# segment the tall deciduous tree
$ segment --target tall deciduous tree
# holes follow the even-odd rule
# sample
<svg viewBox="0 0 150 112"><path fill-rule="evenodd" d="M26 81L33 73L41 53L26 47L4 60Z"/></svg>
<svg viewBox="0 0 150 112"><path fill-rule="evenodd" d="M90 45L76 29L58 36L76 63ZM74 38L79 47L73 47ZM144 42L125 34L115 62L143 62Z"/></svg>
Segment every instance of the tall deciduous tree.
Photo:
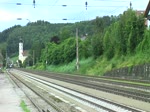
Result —
<svg viewBox="0 0 150 112"><path fill-rule="evenodd" d="M115 55L123 55L135 53L136 48L138 45L143 39L145 27L144 23L144 19L142 15L138 16L132 9L128 9L123 15L120 15L120 19L119 21L112 24L110 26L106 31L104 35L103 42L104 53L107 58L110 59Z"/></svg>

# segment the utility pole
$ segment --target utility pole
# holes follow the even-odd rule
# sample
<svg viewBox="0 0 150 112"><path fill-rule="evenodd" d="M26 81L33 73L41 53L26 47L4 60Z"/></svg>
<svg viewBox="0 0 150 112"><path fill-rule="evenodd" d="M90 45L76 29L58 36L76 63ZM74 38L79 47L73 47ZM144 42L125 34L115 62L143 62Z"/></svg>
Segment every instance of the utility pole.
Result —
<svg viewBox="0 0 150 112"><path fill-rule="evenodd" d="M130 0L130 9L132 9L132 4Z"/></svg>
<svg viewBox="0 0 150 112"><path fill-rule="evenodd" d="M33 67L35 63L35 51L33 49Z"/></svg>
<svg viewBox="0 0 150 112"><path fill-rule="evenodd" d="M6 47L6 70L7 68L8 60L7 49Z"/></svg>
<svg viewBox="0 0 150 112"><path fill-rule="evenodd" d="M79 52L78 47L78 28L76 28L76 60L77 72L79 69L79 53L78 50Z"/></svg>
<svg viewBox="0 0 150 112"><path fill-rule="evenodd" d="M47 70L47 66L48 54L48 45L46 43L46 66L45 66Z"/></svg>

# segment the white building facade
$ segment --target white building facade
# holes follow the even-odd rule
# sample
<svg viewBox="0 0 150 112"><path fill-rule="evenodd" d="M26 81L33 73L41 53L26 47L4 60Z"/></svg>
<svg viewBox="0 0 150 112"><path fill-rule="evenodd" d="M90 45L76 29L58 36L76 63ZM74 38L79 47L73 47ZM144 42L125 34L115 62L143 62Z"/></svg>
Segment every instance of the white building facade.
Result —
<svg viewBox="0 0 150 112"><path fill-rule="evenodd" d="M23 63L27 57L28 56L24 56L23 46L23 42L22 39L20 39L19 44L19 60Z"/></svg>

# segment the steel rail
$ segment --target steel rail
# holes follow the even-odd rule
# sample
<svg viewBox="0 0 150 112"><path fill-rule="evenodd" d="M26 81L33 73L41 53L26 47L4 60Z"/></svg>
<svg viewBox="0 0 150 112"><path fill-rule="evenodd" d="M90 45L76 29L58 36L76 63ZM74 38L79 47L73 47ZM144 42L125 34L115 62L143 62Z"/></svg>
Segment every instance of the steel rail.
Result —
<svg viewBox="0 0 150 112"><path fill-rule="evenodd" d="M111 104L115 105L119 107L124 108L133 112L141 112L142 110L137 109L123 105L112 102L105 99L95 97L82 92L68 88L61 85L61 86L61 87L72 90L73 91L77 92L81 94L83 94L96 99L99 100L104 101ZM97 106L102 107L100 108L106 109L106 107L103 107L99 105L95 104L92 102L90 102L87 100L74 95L71 96L77 97L85 101ZM61 90L60 89L58 90L63 92L71 95L72 94L65 92L67 91ZM30 78L34 79L35 80L40 81L36 79L35 79L30 76ZM114 112L116 111L108 110L110 112ZM52 87L52 88L57 89L59 88ZM54 85L60 86L60 85L56 84ZM47 84L46 84L46 85L50 86ZM41 83L43 83L42 81ZM46 82L47 82L47 81L46 80ZM53 84L54 84L54 83L53 82Z"/></svg>
<svg viewBox="0 0 150 112"><path fill-rule="evenodd" d="M14 77L19 81L24 84L24 85L30 89L37 95L40 97L42 98L40 99L42 99L52 106L57 112L66 112L64 111L59 108L54 104L48 101L46 100L48 99L46 99L40 94L32 88L30 88L32 87L24 82L24 81L13 74L9 72L9 74L10 74ZM39 111L40 112L41 112L41 108L40 110L39 106L37 106L34 102L33 100L32 103L36 106ZM42 112L47 112L43 110L42 110ZM27 94L25 95L29 96ZM48 109L47 111L49 111ZM16 82L16 84L17 84L17 83ZM28 98L29 98L30 97L28 97Z"/></svg>
<svg viewBox="0 0 150 112"><path fill-rule="evenodd" d="M36 75L41 75L46 77L55 79L68 82L71 83L84 86L85 87L96 89L107 92L112 93L119 95L120 95L133 98L139 100L145 101L146 102L150 102L150 96L149 92L143 92L138 90L134 90L125 88L119 87L108 86L104 84L102 85L94 83L92 83L89 81L90 79L89 77L87 81L87 78L82 78L82 76L74 76L64 75L64 74L62 75L52 74L49 73L49 74L46 72L34 72L36 71L30 73L36 73ZM96 80L97 82L97 79Z"/></svg>

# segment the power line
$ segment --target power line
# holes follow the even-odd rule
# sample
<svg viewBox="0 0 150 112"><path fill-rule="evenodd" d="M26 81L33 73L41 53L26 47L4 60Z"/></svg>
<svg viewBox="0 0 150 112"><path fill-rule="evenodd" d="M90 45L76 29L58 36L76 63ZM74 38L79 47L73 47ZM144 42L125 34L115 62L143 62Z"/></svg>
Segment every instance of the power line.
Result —
<svg viewBox="0 0 150 112"><path fill-rule="evenodd" d="M125 0L124 1L114 0L94 0L96 1L100 1L104 2L102 1L109 2L129 2Z"/></svg>
<svg viewBox="0 0 150 112"><path fill-rule="evenodd" d="M75 16L77 17L73 17L73 19L66 18L62 19L50 19L46 18L49 20L55 20L55 21L59 20L63 20L67 21L65 20L70 21L68 20L73 21L78 21L90 19L91 18L87 17L89 12L88 11L90 10L87 11L87 8L103 8L105 10L103 11L98 9L98 10L95 9L95 11L100 11L99 12L101 16L101 13L108 13L106 14L110 13L118 11L116 10L124 7L128 7L126 6L120 6L122 5L114 6L109 4L105 5L93 5L88 3L90 2L87 2L88 0L85 2L84 3L86 4L80 5L72 5L68 4L70 5L65 4L61 5L57 5L57 3L60 1L58 0L53 1L53 3L50 3L53 5L41 3L36 3L36 0L33 0L33 4L32 2L28 4L29 3L16 3L2 2L4 3L0 2L0 4L13 5L20 5L18 6L25 5L29 5L34 6L35 9L35 5L38 6L47 6L51 8L56 7L65 7L72 8L76 9L74 8L77 7L81 7L85 8L86 7L86 11L84 8L84 11L81 10L79 11L83 11L80 13L80 12L76 15ZM100 1L104 1L108 2L108 0L102 0L98 0ZM109 0L109 1L113 2L111 1L118 1L116 0ZM108 10L110 11L111 9L111 12L106 11ZM93 14L95 13L92 13L92 16L94 16ZM77 9L79 9L79 8L75 8ZM113 9L114 7L115 9L115 10ZM98 13L97 16L99 16ZM84 12L85 10L86 12ZM44 20L46 20L45 18ZM61 13L61 10L60 11Z"/></svg>
<svg viewBox="0 0 150 112"><path fill-rule="evenodd" d="M52 6L51 4L51 8L54 7L59 0L56 0Z"/></svg>
<svg viewBox="0 0 150 112"><path fill-rule="evenodd" d="M56 4L53 4L53 5L48 5L48 4L36 4L33 2L33 4L22 4L22 3L0 3L0 4L6 4L6 5L34 5L35 8L35 5L39 5L39 6L62 7L63 6L63 7L85 7L84 5L65 5L64 3L63 5L56 5ZM122 5L120 6L115 5L115 6L109 5L108 6L104 6L104 5L88 5L88 4L86 5L86 9L87 7L126 7ZM55 2L55 3L57 3ZM58 0L57 0L58 1ZM86 2L87 3L87 2Z"/></svg>

